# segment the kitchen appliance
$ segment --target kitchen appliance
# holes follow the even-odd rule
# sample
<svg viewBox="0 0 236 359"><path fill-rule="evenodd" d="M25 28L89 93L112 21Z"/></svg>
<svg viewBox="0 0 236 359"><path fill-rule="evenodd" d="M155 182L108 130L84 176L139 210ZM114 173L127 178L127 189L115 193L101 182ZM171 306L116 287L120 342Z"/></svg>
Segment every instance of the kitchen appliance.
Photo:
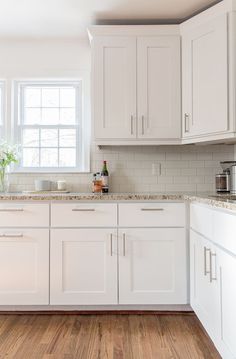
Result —
<svg viewBox="0 0 236 359"><path fill-rule="evenodd" d="M230 169L231 174L230 185L230 192L234 194L236 194L236 164L232 166L231 167L231 171Z"/></svg>
<svg viewBox="0 0 236 359"><path fill-rule="evenodd" d="M225 193L229 192L236 193L236 161L221 161L220 164L222 168L223 172L218 174L217 173L215 177L216 191L219 193ZM233 173L234 169L235 171L234 175Z"/></svg>
<svg viewBox="0 0 236 359"><path fill-rule="evenodd" d="M216 186L216 190L218 193L223 192L223 193L228 192L230 192L230 173L224 172L225 173L216 174L215 179Z"/></svg>

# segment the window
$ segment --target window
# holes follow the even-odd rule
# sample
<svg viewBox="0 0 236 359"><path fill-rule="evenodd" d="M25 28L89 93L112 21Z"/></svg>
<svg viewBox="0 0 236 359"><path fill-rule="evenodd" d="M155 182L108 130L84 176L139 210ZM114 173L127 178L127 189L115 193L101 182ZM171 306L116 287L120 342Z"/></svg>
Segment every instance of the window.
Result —
<svg viewBox="0 0 236 359"><path fill-rule="evenodd" d="M82 81L70 82L42 82L19 82L15 84L16 98L15 135L16 142L20 145L21 155L18 170L22 171L49 172L63 172L86 171L84 158L82 158L84 151L84 145L82 129L82 118L83 114L82 107Z"/></svg>
<svg viewBox="0 0 236 359"><path fill-rule="evenodd" d="M4 101L5 100L4 95L5 91L3 90L5 89L4 82L2 81L0 81L0 140L1 142L4 138L4 108L5 110Z"/></svg>

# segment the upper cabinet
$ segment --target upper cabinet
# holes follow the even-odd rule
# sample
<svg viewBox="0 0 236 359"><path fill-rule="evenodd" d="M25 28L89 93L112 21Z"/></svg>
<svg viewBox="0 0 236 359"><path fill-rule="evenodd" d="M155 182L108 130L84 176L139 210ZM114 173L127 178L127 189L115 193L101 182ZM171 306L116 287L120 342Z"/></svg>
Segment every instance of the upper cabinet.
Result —
<svg viewBox="0 0 236 359"><path fill-rule="evenodd" d="M179 36L156 36L152 37L137 37L137 94L138 138L151 139L180 139L181 135L180 120L180 40Z"/></svg>
<svg viewBox="0 0 236 359"><path fill-rule="evenodd" d="M206 135L223 132L228 130L228 77L227 34L227 19L226 14L208 22L193 28L185 34L183 32L182 44L183 54L182 52L183 70L183 106L184 128L183 133L184 137Z"/></svg>
<svg viewBox="0 0 236 359"><path fill-rule="evenodd" d="M229 2L223 1L204 12L181 24L182 46L182 123L183 143L189 143L219 141L235 138L235 97L234 93L235 79L235 65L234 61L235 51L235 41L233 38L235 31L235 16L232 10L229 6Z"/></svg>
<svg viewBox="0 0 236 359"><path fill-rule="evenodd" d="M93 91L92 95L93 133L95 141L98 145L157 145L186 144L202 142L236 142L236 12L236 0L224 0L179 25L137 26L92 26L89 30L92 49L92 81Z"/></svg>
<svg viewBox="0 0 236 359"><path fill-rule="evenodd" d="M89 31L92 38L92 55L93 67L92 82L93 88L92 105L94 137L97 144L163 144L180 143L181 139L180 62L180 41L179 30L177 26L120 26L116 27L102 26L93 26Z"/></svg>
<svg viewBox="0 0 236 359"><path fill-rule="evenodd" d="M94 42L93 50L94 56L93 60L94 62L93 83L94 89L93 103L94 107L94 129L96 139L129 139L136 138L136 125L135 121L136 117L136 39L131 37L121 37L104 36L96 38Z"/></svg>

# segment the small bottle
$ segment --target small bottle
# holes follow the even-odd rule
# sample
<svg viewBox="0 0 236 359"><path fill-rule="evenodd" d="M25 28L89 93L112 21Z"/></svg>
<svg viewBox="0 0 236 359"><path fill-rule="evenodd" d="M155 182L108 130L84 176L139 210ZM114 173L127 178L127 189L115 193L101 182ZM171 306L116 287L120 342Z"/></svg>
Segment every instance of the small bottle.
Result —
<svg viewBox="0 0 236 359"><path fill-rule="evenodd" d="M103 167L101 172L102 184L102 193L108 193L109 191L109 181L108 183L109 174L107 168L107 162L105 161L103 161Z"/></svg>

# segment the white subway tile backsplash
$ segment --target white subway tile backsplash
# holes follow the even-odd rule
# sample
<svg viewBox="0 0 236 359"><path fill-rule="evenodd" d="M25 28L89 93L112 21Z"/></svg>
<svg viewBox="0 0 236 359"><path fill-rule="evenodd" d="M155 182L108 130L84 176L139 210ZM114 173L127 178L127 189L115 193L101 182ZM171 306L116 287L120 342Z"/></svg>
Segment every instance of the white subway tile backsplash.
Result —
<svg viewBox="0 0 236 359"><path fill-rule="evenodd" d="M110 173L110 191L115 192L147 192L210 191L214 190L215 174L221 172L220 161L225 160L234 160L234 145L191 146L193 145L181 146L159 146L109 147L100 149L93 145L91 151L91 174L85 174L10 174L10 191L34 190L34 180L37 178L47 178L53 181L64 179L67 181L68 189L72 191L87 192L91 192L92 173L101 170L103 160L107 160ZM161 173L158 172L161 165ZM155 170L153 174L153 163Z"/></svg>

